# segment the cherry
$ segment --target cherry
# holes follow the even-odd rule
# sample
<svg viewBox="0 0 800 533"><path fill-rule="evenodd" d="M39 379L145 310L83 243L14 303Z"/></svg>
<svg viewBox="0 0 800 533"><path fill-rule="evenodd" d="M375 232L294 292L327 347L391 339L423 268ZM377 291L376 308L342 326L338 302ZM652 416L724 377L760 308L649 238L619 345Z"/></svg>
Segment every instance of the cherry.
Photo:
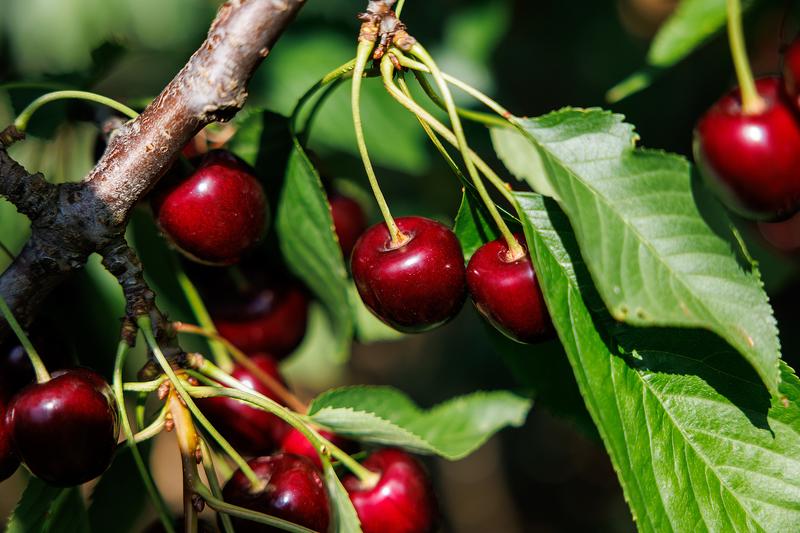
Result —
<svg viewBox="0 0 800 533"><path fill-rule="evenodd" d="M359 293L366 306L377 316L392 327L404 332L419 332L431 329L452 319L462 307L465 297L465 275L463 257L459 241L451 230L436 221L420 217L405 217L396 219L397 226L408 240L398 246L392 246L389 232L385 223L374 225L363 234L354 247L351 260L352 274Z"/></svg>
<svg viewBox="0 0 800 533"><path fill-rule="evenodd" d="M21 460L33 474L51 484L58 486L71 486L83 483L101 475L109 466L116 448L119 426L115 400L110 386L100 375L89 369L79 368L54 372L50 381L27 386L13 398L6 415L6 423L12 439L13 446Z"/></svg>
<svg viewBox="0 0 800 533"><path fill-rule="evenodd" d="M789 217L800 208L800 125L794 111L783 96L780 79L775 77L756 79L756 89L767 106L762 112L749 114L743 113L739 91L734 90L724 96L703 115L696 127L694 147L695 159L708 185L730 209L747 218L763 220L781 220Z"/></svg>
<svg viewBox="0 0 800 533"><path fill-rule="evenodd" d="M264 190L254 175L254 170L231 153L223 150L214 150L205 155L194 172L185 179L167 179L165 184L154 197L152 204L160 227L167 237L187 256L200 262L218 265L232 264L257 243L265 231L268 213L268 206Z"/></svg>
<svg viewBox="0 0 800 533"><path fill-rule="evenodd" d="M275 455L255 458L247 463L258 477L267 483L263 489L254 492L251 484L241 471L237 470L223 488L223 496L226 502L242 507L283 519L319 532L326 532L329 524L329 500L320 474L308 458L287 454ZM233 518L234 529L238 532L269 532L282 530L253 522Z"/></svg>
<svg viewBox="0 0 800 533"><path fill-rule="evenodd" d="M212 298L210 302L211 313L215 324L220 334L231 342L241 350L247 352L267 352L281 359L293 351L303 339L306 330L308 313L308 299L302 288L292 281L277 280L264 286L250 290L243 294L228 294L221 297Z"/></svg>
<svg viewBox="0 0 800 533"><path fill-rule="evenodd" d="M6 413L6 400L0 394L0 481L3 481L12 475L17 469L19 465L19 461L13 449L11 440L11 436L5 421Z"/></svg>
<svg viewBox="0 0 800 533"><path fill-rule="evenodd" d="M507 336L519 342L530 343L543 340L553 335L553 327L541 290L528 254L516 260L511 260L507 243L503 238L483 244L472 256L467 266L467 283L471 297L478 311L490 321L493 325ZM526 243L523 235L515 235L520 243Z"/></svg>
<svg viewBox="0 0 800 533"><path fill-rule="evenodd" d="M364 533L426 533L435 531L437 524L437 503L431 483L421 465L410 455L400 450L388 448L374 451L363 463L366 468L381 475L378 481L373 487L364 487L360 480L352 474L346 476L341 480L356 510Z"/></svg>
<svg viewBox="0 0 800 533"><path fill-rule="evenodd" d="M796 38L789 46L786 50L783 57L783 78L786 92L789 97L796 108L800 109L800 38Z"/></svg>
<svg viewBox="0 0 800 533"><path fill-rule="evenodd" d="M322 469L322 463L316 449L306 437L295 428L290 428L284 436L280 447L283 452L306 457L310 459L319 469ZM323 430L318 430L318 433L339 448L349 454L354 453L357 447L354 442L337 435L329 431Z"/></svg>
<svg viewBox="0 0 800 533"><path fill-rule="evenodd" d="M355 200L347 196L340 193L331 193L328 198L331 210L334 226L344 257L348 259L356 242L367 226L366 216L360 204Z"/></svg>
<svg viewBox="0 0 800 533"><path fill-rule="evenodd" d="M276 449L288 427L286 423L274 415L231 398L215 397L196 400L197 404L211 422L236 449L248 455L257 455L271 452ZM281 401L274 393L244 367L237 363L230 375L251 389L277 401ZM284 383L274 359L266 354L257 354L250 357L251 361L268 374Z"/></svg>
<svg viewBox="0 0 800 533"><path fill-rule="evenodd" d="M16 338L9 338L4 342L0 344L0 389L5 390L7 395L11 396L27 385L35 381L35 373L25 350ZM49 324L39 321L28 331L28 335L47 368L51 370L65 369L74 366L74 362L68 352L58 340L58 336Z"/></svg>

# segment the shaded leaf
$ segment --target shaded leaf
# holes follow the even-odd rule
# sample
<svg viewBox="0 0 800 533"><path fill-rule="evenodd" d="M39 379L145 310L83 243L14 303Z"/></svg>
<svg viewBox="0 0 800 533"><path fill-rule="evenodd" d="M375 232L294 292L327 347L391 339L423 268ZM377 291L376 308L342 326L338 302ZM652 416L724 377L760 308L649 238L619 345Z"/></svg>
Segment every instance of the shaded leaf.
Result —
<svg viewBox="0 0 800 533"><path fill-rule="evenodd" d="M360 521L347 492L338 478L332 466L328 462L324 469L324 479L327 489L331 505L332 519L331 531L334 533L361 533Z"/></svg>

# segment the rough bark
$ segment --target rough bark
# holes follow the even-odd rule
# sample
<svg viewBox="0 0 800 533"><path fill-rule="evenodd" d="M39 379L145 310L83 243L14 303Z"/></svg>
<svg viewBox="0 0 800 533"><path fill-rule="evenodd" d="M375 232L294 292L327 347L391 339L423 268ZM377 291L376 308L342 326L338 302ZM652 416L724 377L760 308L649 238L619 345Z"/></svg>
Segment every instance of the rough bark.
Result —
<svg viewBox="0 0 800 533"><path fill-rule="evenodd" d="M155 184L172 163L177 153L200 129L211 122L229 119L243 106L247 97L247 85L255 70L304 4L306 0L230 0L220 8L206 39L183 68L138 118L123 125L112 138L102 158L82 183L51 185L40 175L31 175L9 157L4 147L0 144L0 193L31 219L32 233L22 252L0 277L0 292L21 322L28 325L46 296L73 271L82 267L92 252L104 254L104 262L117 277L125 290L129 313L153 312L153 298L143 279L138 259L124 241L124 233L131 210ZM0 341L8 332L7 324L0 318Z"/></svg>

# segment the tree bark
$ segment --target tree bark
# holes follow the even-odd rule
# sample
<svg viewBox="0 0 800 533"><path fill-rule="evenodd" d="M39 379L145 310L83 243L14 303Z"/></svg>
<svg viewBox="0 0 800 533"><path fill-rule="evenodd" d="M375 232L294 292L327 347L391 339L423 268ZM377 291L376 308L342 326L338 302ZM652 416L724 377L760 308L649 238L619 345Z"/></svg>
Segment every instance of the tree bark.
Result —
<svg viewBox="0 0 800 533"><path fill-rule="evenodd" d="M20 254L0 277L0 292L22 324L29 324L45 297L72 272L83 266L91 253L102 253L106 266L112 266L128 297L128 312L152 312L153 296L145 284L135 255L124 243L124 232L132 209L148 192L171 165L182 147L202 128L211 122L228 120L244 105L251 76L304 4L306 0L229 0L220 9L205 40L183 68L138 118L123 125L113 136L103 156L81 183L51 185L40 175L31 175L9 157L4 146L0 145L0 193L31 219L31 236ZM7 323L0 319L0 340L9 333Z"/></svg>

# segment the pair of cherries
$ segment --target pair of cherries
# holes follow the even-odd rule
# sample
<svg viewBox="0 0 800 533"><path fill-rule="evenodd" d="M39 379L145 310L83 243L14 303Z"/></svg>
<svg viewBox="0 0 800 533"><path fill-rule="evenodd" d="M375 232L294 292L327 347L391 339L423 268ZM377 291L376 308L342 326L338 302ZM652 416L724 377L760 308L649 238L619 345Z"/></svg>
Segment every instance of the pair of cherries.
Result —
<svg viewBox="0 0 800 533"><path fill-rule="evenodd" d="M437 504L432 486L422 466L413 457L400 450L388 448L374 451L363 462L364 467L380 475L373 486L366 486L352 474L345 476L342 480L360 520L363 533L433 533L437 524ZM224 487L223 496L227 502L284 519L316 531L324 532L328 530L330 519L329 498L319 469L307 457L286 453L256 458L248 463L258 477L267 483L262 489L254 491L251 484L241 471L237 471ZM278 530L242 520L234 520L235 530L245 532L261 532Z"/></svg>
<svg viewBox="0 0 800 533"><path fill-rule="evenodd" d="M694 147L695 159L708 185L731 210L749 219L768 221L779 221L789 218L800 209L800 89L800 40L796 40L789 48L784 58L783 76L764 77L755 81L756 90L763 103L762 107L748 112L743 107L741 94L738 88L725 95L702 116L696 127Z"/></svg>
<svg viewBox="0 0 800 533"><path fill-rule="evenodd" d="M511 257L505 240L497 240L485 244L474 253L465 270L461 246L455 234L447 227L435 221L420 217L403 217L395 220L404 240L398 246L392 242L387 226L382 223L369 228L355 245L351 260L352 274L362 300L371 311L389 325L401 331L418 332L429 330L450 320L460 311L466 296L467 288L478 310L497 328L511 338L520 342L536 342L552 334L552 325L529 256ZM524 245L524 238L518 235L517 239Z"/></svg>
<svg viewBox="0 0 800 533"><path fill-rule="evenodd" d="M21 461L37 477L53 485L66 487L78 485L100 476L111 463L117 444L119 425L116 403L111 388L101 375L87 368L71 368L54 372L49 381L32 384L33 372L29 365L19 357L22 347L10 342L2 351L3 360L0 364L4 377L0 391L0 482L13 474ZM63 358L53 357L47 352L42 351L43 360L63 362ZM10 376L16 376L25 381L11 382Z"/></svg>

